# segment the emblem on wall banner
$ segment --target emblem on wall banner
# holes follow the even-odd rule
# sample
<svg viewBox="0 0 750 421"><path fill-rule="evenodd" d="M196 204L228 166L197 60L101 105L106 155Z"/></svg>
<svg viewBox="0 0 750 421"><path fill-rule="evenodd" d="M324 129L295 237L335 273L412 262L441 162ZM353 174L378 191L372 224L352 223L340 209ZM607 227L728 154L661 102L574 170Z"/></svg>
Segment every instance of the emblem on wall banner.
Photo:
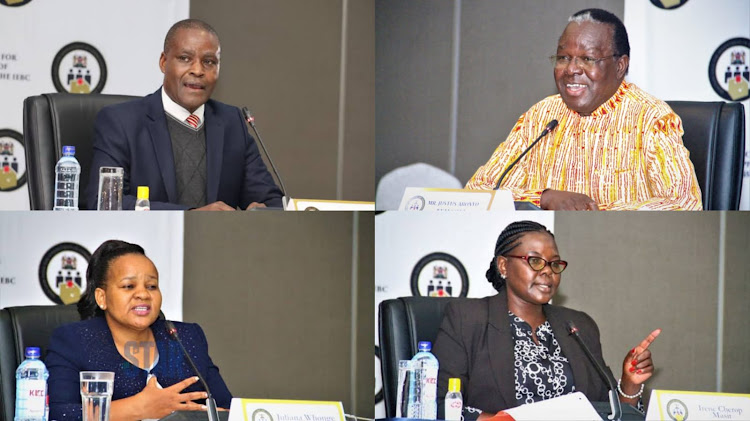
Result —
<svg viewBox="0 0 750 421"><path fill-rule="evenodd" d="M427 255L420 259L413 269L411 276L411 291L414 296L437 297L466 297L468 292L469 284L469 279L466 271L462 263L456 258L449 254L441 252L436 252Z"/></svg>
<svg viewBox="0 0 750 421"><path fill-rule="evenodd" d="M5 192L15 190L22 186L26 183L26 167L23 137L19 132L9 129L0 129L0 192Z"/></svg>
<svg viewBox="0 0 750 421"><path fill-rule="evenodd" d="M688 410L686 405L681 401L677 399L672 399L667 403L666 408L667 414L671 420L678 421L688 421Z"/></svg>
<svg viewBox="0 0 750 421"><path fill-rule="evenodd" d="M52 65L52 80L55 87L58 92L85 94L102 92L107 78L107 70L105 61L102 55L96 48L89 44L81 42L75 42L65 46L55 55Z"/></svg>
<svg viewBox="0 0 750 421"><path fill-rule="evenodd" d="M750 98L750 38L733 38L720 45L712 55L708 68L708 75L711 85L716 93L726 100L733 101L742 101Z"/></svg>
<svg viewBox="0 0 750 421"><path fill-rule="evenodd" d="M650 0L653 5L662 9L676 9L686 4L688 0Z"/></svg>
<svg viewBox="0 0 750 421"><path fill-rule="evenodd" d="M39 278L41 286L46 296L56 304L70 304L78 302L86 287L85 274L92 254L81 245L73 243L60 243L49 249L42 257L39 268Z"/></svg>
<svg viewBox="0 0 750 421"><path fill-rule="evenodd" d="M33 0L0 0L0 5L3 5L13 7L18 7L23 6L31 2Z"/></svg>

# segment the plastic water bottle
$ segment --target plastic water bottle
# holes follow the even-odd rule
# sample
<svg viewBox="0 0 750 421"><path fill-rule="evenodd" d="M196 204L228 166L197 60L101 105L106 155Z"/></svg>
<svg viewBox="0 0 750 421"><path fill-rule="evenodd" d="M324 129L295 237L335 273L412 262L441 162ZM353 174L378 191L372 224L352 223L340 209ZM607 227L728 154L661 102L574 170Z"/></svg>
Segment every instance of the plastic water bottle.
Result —
<svg viewBox="0 0 750 421"><path fill-rule="evenodd" d="M419 373L416 377L419 383L420 392L419 397L420 416L415 418L427 419L432 420L437 419L437 381L439 366L438 360L431 352L431 342L427 341L422 341L418 343L419 352L411 360L417 362L418 367L417 370Z"/></svg>
<svg viewBox="0 0 750 421"><path fill-rule="evenodd" d="M137 191L137 200L135 206L135 211L145 211L150 210L149 191L149 186L138 186Z"/></svg>
<svg viewBox="0 0 750 421"><path fill-rule="evenodd" d="M459 378L450 378L448 390L445 397L445 412L444 417L446 421L460 421L462 416L463 402L461 391L461 383Z"/></svg>
<svg viewBox="0 0 750 421"><path fill-rule="evenodd" d="M46 421L48 412L47 405L47 381L49 373L45 365L40 359L40 348L36 347L26 347L25 354L26 359L21 363L16 371L16 391L15 414L14 421Z"/></svg>
<svg viewBox="0 0 750 421"><path fill-rule="evenodd" d="M78 200L79 182L81 171L81 167L75 157L75 146L63 146L63 155L56 165L55 171L56 173L56 180L54 200L54 210L78 210Z"/></svg>

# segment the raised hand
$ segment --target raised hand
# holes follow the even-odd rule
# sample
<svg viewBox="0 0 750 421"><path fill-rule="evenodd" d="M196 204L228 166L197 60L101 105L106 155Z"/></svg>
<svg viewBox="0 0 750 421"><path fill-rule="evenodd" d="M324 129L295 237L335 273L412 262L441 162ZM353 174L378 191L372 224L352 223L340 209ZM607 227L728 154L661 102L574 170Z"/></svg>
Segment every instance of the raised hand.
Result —
<svg viewBox="0 0 750 421"><path fill-rule="evenodd" d="M651 356L651 352L648 348L659 335L662 329L656 329L627 354L623 362L623 367L621 384L621 388L623 392L629 395L633 395L637 393L643 383L653 375L654 367Z"/></svg>
<svg viewBox="0 0 750 421"><path fill-rule="evenodd" d="M190 377L169 387L163 389L158 387L156 377L151 378L144 389L136 395L141 409L146 418L162 418L175 411L183 411L187 410L206 411L206 406L191 401L207 398L207 392L194 392L180 393L185 389L198 381L198 376Z"/></svg>

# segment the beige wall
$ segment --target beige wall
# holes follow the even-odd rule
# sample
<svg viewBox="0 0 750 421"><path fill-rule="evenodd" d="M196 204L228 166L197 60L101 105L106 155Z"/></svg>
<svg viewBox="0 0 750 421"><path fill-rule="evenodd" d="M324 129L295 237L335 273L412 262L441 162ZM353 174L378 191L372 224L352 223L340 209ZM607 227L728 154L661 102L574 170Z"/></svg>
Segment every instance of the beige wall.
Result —
<svg viewBox="0 0 750 421"><path fill-rule="evenodd" d="M347 412L363 416L373 416L372 391L374 382L372 360L374 272L373 267L373 242L374 218L372 213L253 213L223 214L185 213L184 287L184 321L199 323L206 332L212 356L233 394L238 397L254 398L303 399L342 401Z"/></svg>
<svg viewBox="0 0 750 421"><path fill-rule="evenodd" d="M258 127L291 197L374 201L374 0L252 0L238 1L224 0L194 1L190 4L190 16L209 22L219 33L222 46L222 66L220 79L213 98L238 106L247 106L254 112Z"/></svg>
<svg viewBox="0 0 750 421"><path fill-rule="evenodd" d="M571 265L564 274L556 303L585 311L599 324L605 359L619 378L624 355L656 327L664 331L651 347L657 372L649 384L650 388L717 391L717 377L724 392L750 393L750 365L747 356L750 351L750 324L745 322L750 300L750 261L747 257L750 246L750 213L724 213L714 212L692 213L583 213L559 212L555 215L555 232L559 249ZM720 316L723 321L723 334L718 331ZM724 306L721 312L719 302L723 295ZM723 262L723 278L719 268Z"/></svg>

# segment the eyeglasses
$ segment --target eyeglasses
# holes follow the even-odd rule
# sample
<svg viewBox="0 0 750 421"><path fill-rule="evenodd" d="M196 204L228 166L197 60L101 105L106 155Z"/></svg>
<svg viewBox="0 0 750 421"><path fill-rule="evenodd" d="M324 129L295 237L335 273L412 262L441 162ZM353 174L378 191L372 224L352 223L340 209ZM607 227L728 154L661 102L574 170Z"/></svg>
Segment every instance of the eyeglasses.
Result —
<svg viewBox="0 0 750 421"><path fill-rule="evenodd" d="M586 56L580 57L574 57L563 55L553 55L549 57L550 61L554 66L556 68L562 68L567 67L573 60L581 68L588 70L592 69L596 64L607 59L615 57L621 57L620 53L608 56L599 58L595 58Z"/></svg>
<svg viewBox="0 0 750 421"><path fill-rule="evenodd" d="M503 257L510 257L522 259L526 261L533 270L537 271L541 271L545 266L549 265L553 273L558 274L564 271L568 264L566 261L560 260L548 261L540 257L536 256L526 256L506 255Z"/></svg>

